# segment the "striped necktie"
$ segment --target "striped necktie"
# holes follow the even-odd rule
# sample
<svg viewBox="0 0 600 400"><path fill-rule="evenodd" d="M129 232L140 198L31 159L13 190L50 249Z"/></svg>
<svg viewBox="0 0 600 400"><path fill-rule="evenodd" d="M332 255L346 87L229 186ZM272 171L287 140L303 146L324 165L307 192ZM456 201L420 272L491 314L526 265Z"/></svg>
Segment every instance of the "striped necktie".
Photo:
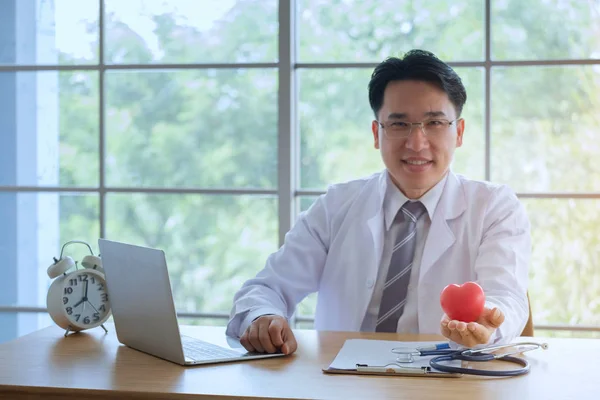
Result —
<svg viewBox="0 0 600 400"><path fill-rule="evenodd" d="M402 207L396 218L396 223L400 223L401 227L393 249L387 276L382 295L376 327L376 332L396 332L398 321L403 312L406 300L416 242L416 224L418 219L425 213L426 209L422 203L418 202L406 202Z"/></svg>

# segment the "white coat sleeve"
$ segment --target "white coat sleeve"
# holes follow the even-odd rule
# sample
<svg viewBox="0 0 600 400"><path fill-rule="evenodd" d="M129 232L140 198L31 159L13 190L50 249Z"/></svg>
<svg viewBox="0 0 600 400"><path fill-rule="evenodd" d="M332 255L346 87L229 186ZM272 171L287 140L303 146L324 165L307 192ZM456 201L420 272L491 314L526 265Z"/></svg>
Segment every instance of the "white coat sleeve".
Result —
<svg viewBox="0 0 600 400"><path fill-rule="evenodd" d="M269 314L279 315L289 319L293 314L298 303L309 294L317 291L328 252L330 236L330 216L327 207L326 194L319 197L308 210L300 214L299 218L290 231L286 234L283 246L279 250L268 257L265 267L254 278L247 281L235 295L230 321L227 326L226 335L239 338L251 323L255 319L262 315Z"/></svg>
<svg viewBox="0 0 600 400"><path fill-rule="evenodd" d="M478 282L484 290L486 297L486 307L490 308L497 307L505 314L505 321L494 333L490 339L489 343L507 343L520 335L527 321L529 312L527 296L528 276L531 253L530 223L523 205L512 191L506 186L499 186L492 194L483 221L483 233L475 265L475 272Z"/></svg>

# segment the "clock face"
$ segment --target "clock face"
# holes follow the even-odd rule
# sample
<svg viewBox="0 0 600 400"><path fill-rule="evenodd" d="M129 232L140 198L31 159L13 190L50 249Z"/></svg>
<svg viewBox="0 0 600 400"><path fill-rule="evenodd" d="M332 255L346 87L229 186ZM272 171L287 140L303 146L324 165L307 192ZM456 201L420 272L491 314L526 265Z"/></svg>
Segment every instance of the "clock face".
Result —
<svg viewBox="0 0 600 400"><path fill-rule="evenodd" d="M73 325L85 329L91 328L100 325L109 317L110 309L110 305L106 288L106 283L102 275L92 270L79 270L68 275L64 281L62 293L62 304L69 322Z"/></svg>

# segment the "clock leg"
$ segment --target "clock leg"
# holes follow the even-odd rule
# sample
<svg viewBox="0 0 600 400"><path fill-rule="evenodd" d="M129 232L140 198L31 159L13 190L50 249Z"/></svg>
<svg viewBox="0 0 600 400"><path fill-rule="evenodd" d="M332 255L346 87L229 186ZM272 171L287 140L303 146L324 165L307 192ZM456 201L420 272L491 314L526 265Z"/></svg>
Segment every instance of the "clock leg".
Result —
<svg viewBox="0 0 600 400"><path fill-rule="evenodd" d="M70 331L71 326L69 325L66 330L64 336L65 337L67 337Z"/></svg>
<svg viewBox="0 0 600 400"><path fill-rule="evenodd" d="M107 329L105 328L103 324L101 324L102 329L106 332L104 333L108 333Z"/></svg>

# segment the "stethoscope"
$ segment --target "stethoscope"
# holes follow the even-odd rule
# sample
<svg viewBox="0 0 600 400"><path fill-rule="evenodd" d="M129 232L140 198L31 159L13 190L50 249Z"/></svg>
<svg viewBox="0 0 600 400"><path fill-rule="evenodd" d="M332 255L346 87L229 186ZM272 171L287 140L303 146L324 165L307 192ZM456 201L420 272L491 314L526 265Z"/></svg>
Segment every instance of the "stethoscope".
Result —
<svg viewBox="0 0 600 400"><path fill-rule="evenodd" d="M394 354L398 354L397 363L411 363L415 361L414 356L435 356L429 362L430 367L443 372L474 375L506 377L522 375L528 373L530 369L530 363L525 359L513 356L513 355L541 348L545 350L549 348L547 343L521 342L521 343L492 346L479 349L472 349L452 350L447 343L441 344L426 348L408 349L404 348L394 348L391 350ZM457 367L446 364L444 362L456 360L479 362L498 360L510 362L518 365L521 367L510 370L486 370ZM491 353L505 348L515 348L511 352L499 354L493 354Z"/></svg>

